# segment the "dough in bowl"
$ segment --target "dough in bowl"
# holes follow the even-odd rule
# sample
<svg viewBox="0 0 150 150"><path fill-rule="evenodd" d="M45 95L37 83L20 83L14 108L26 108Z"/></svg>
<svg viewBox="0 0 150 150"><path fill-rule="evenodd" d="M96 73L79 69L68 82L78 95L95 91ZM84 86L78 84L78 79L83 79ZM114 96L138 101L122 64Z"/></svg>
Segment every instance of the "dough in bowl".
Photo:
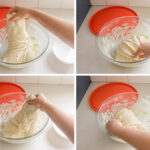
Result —
<svg viewBox="0 0 150 150"><path fill-rule="evenodd" d="M13 22L9 22L9 20L13 15L14 17L15 13L11 14L8 14L7 17L7 25L8 43L8 50L6 54L4 55L3 60L4 62L11 63L22 63L27 62L34 59L39 55L39 51L35 44L33 42L30 36L26 30L25 19L21 19L17 21Z"/></svg>
<svg viewBox="0 0 150 150"><path fill-rule="evenodd" d="M30 136L34 134L39 130L39 126L38 122L39 122L38 118L40 111L38 108L33 105L29 105L27 102L28 100L33 99L36 97L32 95L31 95L27 97L26 101L23 106L21 110L11 119L3 123L3 127L1 131L2 136L9 138L24 138Z"/></svg>
<svg viewBox="0 0 150 150"><path fill-rule="evenodd" d="M136 118L136 117L132 111L126 108L124 108L122 109L115 114L114 119L120 120L123 126L134 129L142 131L146 131L148 130L146 126Z"/></svg>
<svg viewBox="0 0 150 150"><path fill-rule="evenodd" d="M133 58L133 57L135 53L138 49L139 47L142 43L150 41L149 37L145 35L132 35L132 36L128 38L118 45L115 58L117 61L124 62L134 62L142 60L143 59L137 58Z"/></svg>

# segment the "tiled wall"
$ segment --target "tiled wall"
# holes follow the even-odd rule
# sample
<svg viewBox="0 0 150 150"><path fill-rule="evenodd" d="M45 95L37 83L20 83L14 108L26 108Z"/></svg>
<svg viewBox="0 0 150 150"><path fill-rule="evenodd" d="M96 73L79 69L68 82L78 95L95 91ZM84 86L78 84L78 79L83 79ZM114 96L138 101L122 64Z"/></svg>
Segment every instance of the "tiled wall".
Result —
<svg viewBox="0 0 150 150"><path fill-rule="evenodd" d="M150 76L91 76L91 81L94 82L122 82L137 83L150 83Z"/></svg>
<svg viewBox="0 0 150 150"><path fill-rule="evenodd" d="M30 7L39 8L60 8L73 9L74 7L74 0L0 0L0 6L13 6L18 5Z"/></svg>
<svg viewBox="0 0 150 150"><path fill-rule="evenodd" d="M0 76L0 82L9 82L24 83L34 83L49 84L72 84L73 86L74 81L74 77L72 76Z"/></svg>
<svg viewBox="0 0 150 150"><path fill-rule="evenodd" d="M91 4L94 5L115 5L130 6L136 6L139 7L137 6L144 7L150 7L150 0L91 0Z"/></svg>

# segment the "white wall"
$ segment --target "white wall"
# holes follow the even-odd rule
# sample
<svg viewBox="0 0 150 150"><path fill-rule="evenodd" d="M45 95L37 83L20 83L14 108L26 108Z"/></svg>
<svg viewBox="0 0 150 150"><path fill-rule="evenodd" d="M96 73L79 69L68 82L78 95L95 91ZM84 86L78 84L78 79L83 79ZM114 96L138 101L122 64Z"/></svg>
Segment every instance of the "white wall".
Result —
<svg viewBox="0 0 150 150"><path fill-rule="evenodd" d="M74 0L0 0L0 6L12 6L19 5L28 7L41 8L60 8L73 9L74 7Z"/></svg>
<svg viewBox="0 0 150 150"><path fill-rule="evenodd" d="M139 7L137 6L144 7L150 7L150 0L91 0L91 4L94 5L115 5L130 6L136 6Z"/></svg>
<svg viewBox="0 0 150 150"><path fill-rule="evenodd" d="M74 82L74 77L72 76L0 76L0 82L8 82L23 83L34 83L49 84L70 84L68 85L72 84L73 86Z"/></svg>
<svg viewBox="0 0 150 150"><path fill-rule="evenodd" d="M137 83L150 83L150 76L92 76L90 77L92 82L122 82Z"/></svg>

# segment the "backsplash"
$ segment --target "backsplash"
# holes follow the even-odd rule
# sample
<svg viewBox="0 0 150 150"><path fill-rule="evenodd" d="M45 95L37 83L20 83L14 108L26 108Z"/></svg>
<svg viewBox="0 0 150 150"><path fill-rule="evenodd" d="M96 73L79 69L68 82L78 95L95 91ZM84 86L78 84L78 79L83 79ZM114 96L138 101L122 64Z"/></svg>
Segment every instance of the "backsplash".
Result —
<svg viewBox="0 0 150 150"><path fill-rule="evenodd" d="M74 0L0 0L0 6L13 6L18 5L27 7L40 8L58 8L73 9L74 7Z"/></svg>
<svg viewBox="0 0 150 150"><path fill-rule="evenodd" d="M74 83L74 77L72 76L0 76L0 82L7 82L22 83L33 83L48 84L66 84L73 85Z"/></svg>
<svg viewBox="0 0 150 150"><path fill-rule="evenodd" d="M145 7L150 7L150 1L148 0L91 0L91 4L94 5L115 5L130 6Z"/></svg>
<svg viewBox="0 0 150 150"><path fill-rule="evenodd" d="M150 76L92 76L90 77L92 82L122 82L137 83L150 83Z"/></svg>

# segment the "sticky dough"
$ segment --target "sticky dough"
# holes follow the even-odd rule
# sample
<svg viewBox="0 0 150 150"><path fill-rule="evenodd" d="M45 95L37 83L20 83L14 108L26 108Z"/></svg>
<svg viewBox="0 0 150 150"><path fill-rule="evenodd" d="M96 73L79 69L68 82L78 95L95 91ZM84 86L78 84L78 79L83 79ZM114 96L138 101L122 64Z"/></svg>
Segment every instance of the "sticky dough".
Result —
<svg viewBox="0 0 150 150"><path fill-rule="evenodd" d="M6 122L3 123L3 127L1 131L1 133L4 137L11 138L24 138L30 136L34 134L39 130L38 119L38 118L40 111L38 108L32 105L30 105L26 102L29 100L35 98L33 95L29 95L31 96L27 97L26 101L23 106L21 110L19 111L15 117L11 119Z"/></svg>
<svg viewBox="0 0 150 150"><path fill-rule="evenodd" d="M34 59L35 58L39 55L39 51L35 44L33 42L30 36L26 30L25 25L25 19L21 19L17 21L13 22L9 22L9 20L13 15L14 17L15 13L11 14L12 15L8 14L7 17L7 25L8 43L8 50L4 57L3 56L3 61L9 63L22 63L27 62Z"/></svg>
<svg viewBox="0 0 150 150"><path fill-rule="evenodd" d="M123 126L134 129L142 131L147 131L147 129L145 125L137 119L133 112L130 110L126 108L124 108L122 109L115 114L114 119L120 120Z"/></svg>
<svg viewBox="0 0 150 150"><path fill-rule="evenodd" d="M118 61L123 62L134 62L142 60L139 58L133 58L133 57L135 53L138 49L141 44L142 43L150 41L149 37L144 35L133 35L129 38L128 38L125 40L120 44L119 45L117 48L115 59Z"/></svg>

